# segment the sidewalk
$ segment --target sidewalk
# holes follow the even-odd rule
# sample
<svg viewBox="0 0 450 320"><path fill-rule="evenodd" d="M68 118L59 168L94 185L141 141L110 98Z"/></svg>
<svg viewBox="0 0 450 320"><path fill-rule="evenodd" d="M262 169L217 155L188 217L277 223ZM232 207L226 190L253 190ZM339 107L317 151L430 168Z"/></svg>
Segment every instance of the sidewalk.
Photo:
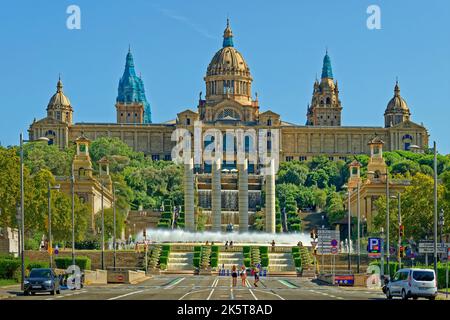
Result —
<svg viewBox="0 0 450 320"><path fill-rule="evenodd" d="M0 289L0 300L2 299L6 299L11 297L15 297L17 294L21 292L20 285L21 284L14 284L16 285L1 286Z"/></svg>

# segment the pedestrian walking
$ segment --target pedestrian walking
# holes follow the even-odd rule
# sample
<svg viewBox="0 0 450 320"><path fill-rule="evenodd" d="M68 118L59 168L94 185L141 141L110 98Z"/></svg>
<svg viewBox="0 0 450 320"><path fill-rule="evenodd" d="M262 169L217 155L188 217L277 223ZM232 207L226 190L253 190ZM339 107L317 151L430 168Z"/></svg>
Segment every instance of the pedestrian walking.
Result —
<svg viewBox="0 0 450 320"><path fill-rule="evenodd" d="M255 265L254 268L254 286L257 287L258 287L257 283L259 282L259 270L258 265Z"/></svg>
<svg viewBox="0 0 450 320"><path fill-rule="evenodd" d="M228 250L228 241L226 241L225 246L225 250Z"/></svg>
<svg viewBox="0 0 450 320"><path fill-rule="evenodd" d="M241 275L242 286L246 286L246 277L247 279L246 269L245 265L242 265L241 268L241 272L240 277Z"/></svg>
<svg viewBox="0 0 450 320"><path fill-rule="evenodd" d="M237 281L237 269L236 265L233 265L232 270L232 283L233 287L236 287Z"/></svg>
<svg viewBox="0 0 450 320"><path fill-rule="evenodd" d="M273 239L271 244L272 246L272 252L276 251L275 250L275 242Z"/></svg>
<svg viewBox="0 0 450 320"><path fill-rule="evenodd" d="M230 241L230 247L231 249L233 245L233 241Z"/></svg>

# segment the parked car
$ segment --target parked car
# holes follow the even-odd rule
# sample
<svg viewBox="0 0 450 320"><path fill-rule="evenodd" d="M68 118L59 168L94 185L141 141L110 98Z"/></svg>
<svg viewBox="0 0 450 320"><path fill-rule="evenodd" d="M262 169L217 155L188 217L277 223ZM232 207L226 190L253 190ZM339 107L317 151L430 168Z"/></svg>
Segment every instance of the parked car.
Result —
<svg viewBox="0 0 450 320"><path fill-rule="evenodd" d="M434 270L430 269L416 269L407 268L398 270L392 279L386 283L385 292L387 299L391 299L395 296L398 296L405 300L410 298L417 299L420 297L427 298L431 300L435 299L438 293L437 280Z"/></svg>
<svg viewBox="0 0 450 320"><path fill-rule="evenodd" d="M47 268L35 268L31 270L29 277L25 279L24 286L24 295L33 294L37 292L48 292L52 295L56 294L54 293L60 294L60 278L54 273L53 269Z"/></svg>

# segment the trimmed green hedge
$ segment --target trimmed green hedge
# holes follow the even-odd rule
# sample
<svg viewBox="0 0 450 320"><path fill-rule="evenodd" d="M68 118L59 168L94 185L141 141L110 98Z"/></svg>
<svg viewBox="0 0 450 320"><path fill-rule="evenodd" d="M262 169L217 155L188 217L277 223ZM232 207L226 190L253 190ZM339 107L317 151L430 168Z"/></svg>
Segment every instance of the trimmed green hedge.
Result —
<svg viewBox="0 0 450 320"><path fill-rule="evenodd" d="M168 260L169 260L168 256L160 256L160 260L159 258L160 265L166 265L168 264Z"/></svg>
<svg viewBox="0 0 450 320"><path fill-rule="evenodd" d="M157 228L169 229L167 228L169 228L169 224L166 222L160 222L157 224Z"/></svg>
<svg viewBox="0 0 450 320"><path fill-rule="evenodd" d="M276 231L277 233L281 233L283 229L282 228L282 224L276 224Z"/></svg>
<svg viewBox="0 0 450 320"><path fill-rule="evenodd" d="M252 266L251 265L251 259L249 258L244 258L244 262L243 260L245 266L248 267Z"/></svg>
<svg viewBox="0 0 450 320"><path fill-rule="evenodd" d="M260 246L259 249L261 255L268 254L268 247L266 246Z"/></svg>
<svg viewBox="0 0 450 320"><path fill-rule="evenodd" d="M218 258L215 258L211 257L210 262L212 268L213 266L213 268L218 266Z"/></svg>
<svg viewBox="0 0 450 320"><path fill-rule="evenodd" d="M194 246L194 252L200 252L201 250L201 246Z"/></svg>
<svg viewBox="0 0 450 320"><path fill-rule="evenodd" d="M290 230L293 231L300 231L301 229L301 224L299 223L294 223L296 224L291 224L290 226Z"/></svg>
<svg viewBox="0 0 450 320"><path fill-rule="evenodd" d="M49 262L37 261L35 262L30 262L26 267L27 270L31 271L32 269L39 268L49 268Z"/></svg>
<svg viewBox="0 0 450 320"><path fill-rule="evenodd" d="M251 247L249 246L243 246L243 252L244 254L249 253L250 253L251 249Z"/></svg>
<svg viewBox="0 0 450 320"><path fill-rule="evenodd" d="M261 258L261 266L264 267L268 267L269 265L269 258L266 256L265 256Z"/></svg>
<svg viewBox="0 0 450 320"><path fill-rule="evenodd" d="M299 253L300 252L300 248L298 247L293 247L291 249L293 254L294 253Z"/></svg>
<svg viewBox="0 0 450 320"><path fill-rule="evenodd" d="M211 251L214 253L218 253L219 251L219 246L215 245L213 246L211 246Z"/></svg>
<svg viewBox="0 0 450 320"><path fill-rule="evenodd" d="M0 261L0 279L13 279L15 275L15 274L19 269L21 265L21 263L20 259L14 258L1 258Z"/></svg>
<svg viewBox="0 0 450 320"><path fill-rule="evenodd" d="M163 245L162 247L162 251L165 251L170 252L171 248L171 246L169 245Z"/></svg>
<svg viewBox="0 0 450 320"><path fill-rule="evenodd" d="M295 267L298 268L302 267L302 263L301 258L296 258L294 259Z"/></svg>
<svg viewBox="0 0 450 320"><path fill-rule="evenodd" d="M82 270L90 270L91 268L91 259L85 256L77 256L79 257L75 257L75 264ZM72 265L72 258L70 257L56 257L54 260L56 267L60 269L66 269L70 266Z"/></svg>
<svg viewBox="0 0 450 320"><path fill-rule="evenodd" d="M199 268L200 266L200 262L201 258L199 257L194 257L193 259L193 263L194 267L195 267Z"/></svg>

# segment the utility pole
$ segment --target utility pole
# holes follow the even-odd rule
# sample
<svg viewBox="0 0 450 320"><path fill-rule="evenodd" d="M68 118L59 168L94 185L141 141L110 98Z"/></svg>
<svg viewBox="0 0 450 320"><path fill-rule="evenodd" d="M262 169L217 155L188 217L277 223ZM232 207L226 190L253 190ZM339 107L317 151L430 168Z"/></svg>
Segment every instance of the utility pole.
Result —
<svg viewBox="0 0 450 320"><path fill-rule="evenodd" d="M398 196L398 224L399 228L398 241L398 259L399 267L398 265L399 270L401 267L401 263L402 259L400 252L400 248L402 244L402 229L401 210L401 195L399 191Z"/></svg>
<svg viewBox="0 0 450 320"><path fill-rule="evenodd" d="M349 187L348 190L348 231L348 270L351 271L351 257L350 253L351 247L350 248L351 242L350 243L351 236L351 198L350 200L351 192Z"/></svg>
<svg viewBox="0 0 450 320"><path fill-rule="evenodd" d="M102 181L101 186L101 217L102 231L101 240L102 238L101 253L101 262L102 270L105 270L105 263L104 259L105 251L104 243L105 239L104 220L104 186Z"/></svg>
<svg viewBox="0 0 450 320"><path fill-rule="evenodd" d="M74 211L75 200L74 183L75 179L74 174L74 168L72 163L70 182L71 180L71 191L72 201L71 205L72 205L71 209L72 217L72 246L71 250L72 264L74 267L75 263L75 215Z"/></svg>
<svg viewBox="0 0 450 320"><path fill-rule="evenodd" d="M389 237L390 231L390 210L389 205L390 201L389 180L389 174L387 170L386 175L386 256L387 270L387 274L390 278L390 241Z"/></svg>
<svg viewBox="0 0 450 320"><path fill-rule="evenodd" d="M438 186L437 179L437 152L436 141L434 141L434 268L436 275L437 273L437 261L438 257L437 252L437 248L438 226L438 210L437 205L438 207L437 198L437 190Z"/></svg>
<svg viewBox="0 0 450 320"><path fill-rule="evenodd" d="M357 247L358 245L357 252L358 257L357 264L357 272L359 275L360 271L360 266L361 260L360 262L361 254L360 256L361 246L360 227L360 219L361 221L360 212L360 184L358 180L357 187Z"/></svg>

